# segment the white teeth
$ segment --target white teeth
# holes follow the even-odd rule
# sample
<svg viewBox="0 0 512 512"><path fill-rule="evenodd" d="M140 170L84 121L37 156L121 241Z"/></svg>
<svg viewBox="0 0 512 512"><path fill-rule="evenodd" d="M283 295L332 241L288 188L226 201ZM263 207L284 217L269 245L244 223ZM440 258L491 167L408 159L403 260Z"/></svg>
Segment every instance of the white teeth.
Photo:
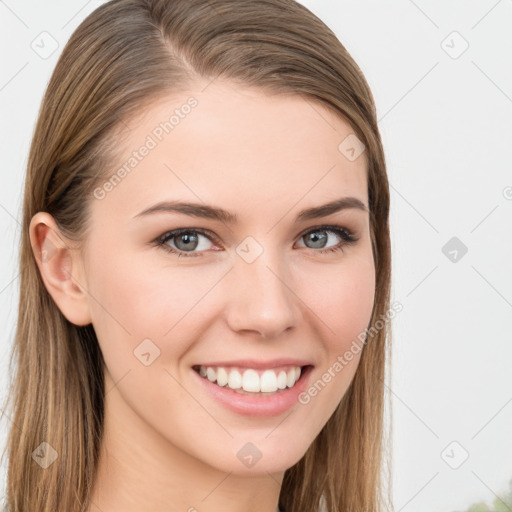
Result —
<svg viewBox="0 0 512 512"><path fill-rule="evenodd" d="M219 367L217 371L217 384L220 386L224 386L227 384L228 380L228 375L225 369L221 367Z"/></svg>
<svg viewBox="0 0 512 512"><path fill-rule="evenodd" d="M206 370L206 375L209 381L210 380L211 382L215 382L217 377L216 374L215 370L212 368L208 367Z"/></svg>
<svg viewBox="0 0 512 512"><path fill-rule="evenodd" d="M260 392L260 378L255 370L248 369L244 373L242 379L242 387L245 391L254 392Z"/></svg>
<svg viewBox="0 0 512 512"><path fill-rule="evenodd" d="M286 372L282 370L283 371L280 371L278 376L277 379L277 387L280 389L285 389L287 386L287 376Z"/></svg>
<svg viewBox="0 0 512 512"><path fill-rule="evenodd" d="M241 389L247 392L255 392L253 393L265 392L270 393L285 389L287 387L293 387L301 375L301 367L291 367L288 371L280 370L276 375L276 371L270 369L263 371L261 377L255 369L247 369L242 373L236 369L227 369L223 367L218 367L214 368L210 367L200 366L199 371L200 375L222 387L226 386L234 390Z"/></svg>
<svg viewBox="0 0 512 512"><path fill-rule="evenodd" d="M288 387L292 387L295 381L295 371L296 370L292 369L287 372L287 385Z"/></svg>
<svg viewBox="0 0 512 512"><path fill-rule="evenodd" d="M265 392L274 392L278 390L277 382L277 378L275 372L270 370L266 370L261 377L260 387L261 387L260 391Z"/></svg>
<svg viewBox="0 0 512 512"><path fill-rule="evenodd" d="M228 385L229 388L236 390L236 389L240 389L242 386L242 377L240 373L236 370L231 370L229 374Z"/></svg>

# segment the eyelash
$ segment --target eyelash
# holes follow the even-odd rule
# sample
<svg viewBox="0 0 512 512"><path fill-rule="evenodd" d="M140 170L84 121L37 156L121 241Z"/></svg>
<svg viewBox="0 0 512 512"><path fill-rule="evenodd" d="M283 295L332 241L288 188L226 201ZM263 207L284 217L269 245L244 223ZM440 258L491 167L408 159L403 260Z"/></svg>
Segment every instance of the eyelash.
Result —
<svg viewBox="0 0 512 512"><path fill-rule="evenodd" d="M182 234L198 233L204 236L214 243L219 243L218 238L211 233L202 229L183 228L167 232L157 238L153 242L156 246L161 248L167 252L175 254L179 257L196 257L201 256L204 251L200 251L195 253L191 252L180 251L169 246L167 242L172 239L177 237ZM352 231L338 226L326 225L322 225L311 229L301 234L299 239L309 234L320 231L326 231L337 235L343 240L337 245L326 249L312 250L321 254L325 253L341 251L346 246L353 244L359 240Z"/></svg>

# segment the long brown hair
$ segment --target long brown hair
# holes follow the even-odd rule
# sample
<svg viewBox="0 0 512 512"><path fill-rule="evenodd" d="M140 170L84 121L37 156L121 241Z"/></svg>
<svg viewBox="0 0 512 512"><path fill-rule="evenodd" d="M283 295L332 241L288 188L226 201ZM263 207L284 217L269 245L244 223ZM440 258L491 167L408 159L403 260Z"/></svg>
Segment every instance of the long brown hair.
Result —
<svg viewBox="0 0 512 512"><path fill-rule="evenodd" d="M385 367L391 352L390 324L373 328L390 310L391 251L388 221L389 187L373 96L360 69L331 30L309 10L293 0L112 0L100 6L78 26L63 50L45 92L30 149L25 183L20 251L20 288L17 328L9 367L12 379L7 404L13 402L7 448L9 455L6 504L9 512L86 511L97 466L104 414L103 359L92 325L78 326L68 322L51 298L41 278L29 237L30 220L39 210L51 213L65 237L78 242L86 239L92 190L107 177L115 140L115 130L123 120L139 113L153 98L186 89L196 79L223 79L277 93L299 94L332 110L350 125L360 141L365 145L371 234L376 274L375 302L371 320L372 337L366 336L357 372L338 407L300 461L285 472L278 505L287 512L316 512L321 501L328 512L374 512L391 509L389 437L385 437ZM34 460L35 449L57 452L59 462L44 468ZM384 479L390 486L384 493Z"/></svg>

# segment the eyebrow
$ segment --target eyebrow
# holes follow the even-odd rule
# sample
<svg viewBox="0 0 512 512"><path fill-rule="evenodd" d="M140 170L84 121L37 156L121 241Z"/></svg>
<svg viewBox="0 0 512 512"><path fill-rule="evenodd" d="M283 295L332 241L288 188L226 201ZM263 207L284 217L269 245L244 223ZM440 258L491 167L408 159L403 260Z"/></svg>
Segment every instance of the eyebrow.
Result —
<svg viewBox="0 0 512 512"><path fill-rule="evenodd" d="M196 217L215 220L233 225L239 221L237 215L219 207L197 203L177 201L163 201L147 208L134 216L134 219L158 213L180 213L191 216ZM333 214L346 209L356 209L367 212L368 208L361 200L355 197L344 197L322 205L301 210L296 217L296 221L302 221L319 218Z"/></svg>

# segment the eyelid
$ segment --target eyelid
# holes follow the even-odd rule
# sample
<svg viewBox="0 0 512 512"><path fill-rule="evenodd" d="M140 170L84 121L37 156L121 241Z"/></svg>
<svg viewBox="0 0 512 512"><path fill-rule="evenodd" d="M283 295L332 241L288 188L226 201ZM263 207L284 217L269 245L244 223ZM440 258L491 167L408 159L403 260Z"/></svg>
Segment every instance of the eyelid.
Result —
<svg viewBox="0 0 512 512"><path fill-rule="evenodd" d="M197 233L204 236L217 245L222 246L219 237L211 231L203 228L188 227L186 228L179 228L167 231L151 242L161 247L168 252L173 253L177 253L178 256L193 257L202 256L207 250L200 251L196 252L192 251L188 253L187 252L172 248L166 245L166 242L184 233ZM322 253L329 252L335 248L341 249L345 246L356 242L360 239L353 230L341 225L330 224L322 224L309 227L301 232L294 238L299 239L312 232L319 231L327 231L335 234L343 240L340 243L333 247L315 250L316 249L310 249L314 252ZM345 233L344 237L341 233Z"/></svg>
<svg viewBox="0 0 512 512"><path fill-rule="evenodd" d="M177 237L181 234L186 233L197 233L202 235L209 239L217 245L222 246L222 245L218 236L210 230L201 228L188 227L186 228L180 228L169 230L165 232L161 235L156 238L152 243L157 243L165 244L166 241ZM202 252L207 252L205 251L199 251Z"/></svg>
<svg viewBox="0 0 512 512"><path fill-rule="evenodd" d="M332 231L336 232L340 231L344 232L349 238L353 239L353 241L357 241L359 238L355 230L349 228L345 226L324 224L324 225L315 226L304 231L300 236L302 236L310 232L319 230Z"/></svg>

